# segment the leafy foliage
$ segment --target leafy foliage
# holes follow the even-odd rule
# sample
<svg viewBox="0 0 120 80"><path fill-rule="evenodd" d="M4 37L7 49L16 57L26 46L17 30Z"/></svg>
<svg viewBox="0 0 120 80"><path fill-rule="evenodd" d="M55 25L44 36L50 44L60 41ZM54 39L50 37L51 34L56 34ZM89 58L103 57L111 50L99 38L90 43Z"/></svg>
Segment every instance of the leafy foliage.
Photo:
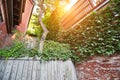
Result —
<svg viewBox="0 0 120 80"><path fill-rule="evenodd" d="M120 5L119 7L120 1L118 0L111 0L109 5L108 5L106 9L99 11L96 14L95 12L93 13L82 22L73 29L69 31L61 33L59 37L58 36L58 41L71 44L73 48L76 52L76 53L80 53L80 55L92 55L97 54L110 55L116 52L120 51L120 9L119 11Z"/></svg>
<svg viewBox="0 0 120 80"><path fill-rule="evenodd" d="M28 29L27 30L27 34L32 35L30 36L34 36L41 37L43 31L40 25L39 20L38 18L40 17L36 14L32 14L31 18Z"/></svg>
<svg viewBox="0 0 120 80"><path fill-rule="evenodd" d="M70 49L70 45L66 44L64 44L52 41L47 40L45 43L44 49L42 54L38 55L42 58L40 59L47 60L66 60L70 58L74 60L78 60L78 57L76 55L72 54L72 51Z"/></svg>
<svg viewBox="0 0 120 80"><path fill-rule="evenodd" d="M46 27L48 28L49 32L47 38L49 40L56 40L56 38L58 34L58 33L60 30L60 23L59 25L60 21L61 18L65 12L64 10L65 4L69 3L69 0L66 0L62 1L63 3L64 4L60 4L61 1L59 0L51 0L53 1L49 0L45 0L44 3L45 7L46 5L45 10L45 14L43 14L43 18L42 20ZM39 18L39 15L36 14L33 14L31 18L27 32L27 34L34 36L36 36L41 37L41 36L43 32L41 27L40 26L38 18ZM38 14L39 14L40 10L38 9L36 10ZM41 0L35 0L37 2Z"/></svg>
<svg viewBox="0 0 120 80"><path fill-rule="evenodd" d="M61 18L65 12L64 10L65 4L66 2L66 4L69 3L69 0L64 0L62 5L61 3L60 5L60 0L58 0L48 1L50 0L46 1L46 6L47 6L46 10L46 14L44 16L43 21L47 28L48 28L49 32L47 38L47 40L54 40L55 41L57 37L60 30L61 30L60 21Z"/></svg>
<svg viewBox="0 0 120 80"><path fill-rule="evenodd" d="M10 57L18 58L19 57L29 56L33 56L37 54L37 50L36 49L32 49L30 50L24 47L23 43L19 42L20 41L15 41L13 45L12 46L0 49L0 57L2 58L6 58L6 59Z"/></svg>
<svg viewBox="0 0 120 80"><path fill-rule="evenodd" d="M66 60L71 58L73 61L79 61L79 57L76 55L71 53L73 52L70 50L70 46L67 44L62 44L57 42L51 41L46 41L45 44L43 52L44 53L38 54L38 50L36 48L32 49L27 49L24 45L24 44L18 41L14 41L16 42L10 47L8 47L0 49L0 58L5 58L7 59L11 57L16 58L28 56L33 57L36 55L40 57L42 61L43 60Z"/></svg>

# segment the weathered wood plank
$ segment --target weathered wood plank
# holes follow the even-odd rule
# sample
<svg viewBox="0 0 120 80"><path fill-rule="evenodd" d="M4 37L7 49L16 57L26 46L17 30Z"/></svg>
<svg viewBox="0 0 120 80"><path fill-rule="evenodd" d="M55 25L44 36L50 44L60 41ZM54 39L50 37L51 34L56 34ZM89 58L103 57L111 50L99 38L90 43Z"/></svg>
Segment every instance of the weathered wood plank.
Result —
<svg viewBox="0 0 120 80"><path fill-rule="evenodd" d="M25 61L24 64L22 76L22 80L27 80L27 76L28 66L28 61Z"/></svg>
<svg viewBox="0 0 120 80"><path fill-rule="evenodd" d="M65 62L61 61L59 63L60 68L59 66L60 70L59 69L60 74L60 80L65 80L65 73L64 68L65 70L64 63Z"/></svg>
<svg viewBox="0 0 120 80"><path fill-rule="evenodd" d="M14 60L8 60L7 64L4 75L2 80L9 80L10 75L12 67L13 61Z"/></svg>
<svg viewBox="0 0 120 80"><path fill-rule="evenodd" d="M4 59L2 63L2 61L0 63L0 72L2 68L2 73L3 74L1 77L1 79L0 80L70 80L77 80L76 73L73 63L70 60L66 61L43 61L39 62L41 61L27 60L8 60L6 63L7 63L6 70L5 68L3 64L6 64L4 63L3 63L4 61ZM2 64L3 67L1 67ZM4 68L5 69L5 73L4 70ZM2 78L2 76L3 76L3 78L3 79Z"/></svg>
<svg viewBox="0 0 120 80"><path fill-rule="evenodd" d="M41 79L45 80L49 80L47 72L48 73L49 73L48 70L48 66L47 68L48 64L47 66L48 62L46 61L42 61L42 62L41 66L42 64L41 69ZM44 73L43 75L43 71L45 71ZM46 78L46 76L47 76L47 77Z"/></svg>
<svg viewBox="0 0 120 80"><path fill-rule="evenodd" d="M37 62L36 75L36 80L40 80L41 74L41 62L39 61L35 61Z"/></svg>
<svg viewBox="0 0 120 80"><path fill-rule="evenodd" d="M33 66L32 76L32 80L36 80L36 73L37 61L34 61Z"/></svg>
<svg viewBox="0 0 120 80"><path fill-rule="evenodd" d="M65 61L65 71L66 77L65 75L66 79L67 80L72 80L72 72L71 74L72 70L70 67L67 67L72 65L69 65L69 64L68 60L66 63ZM76 80L76 79L75 78L75 80ZM71 64L71 63L70 63L70 64Z"/></svg>
<svg viewBox="0 0 120 80"><path fill-rule="evenodd" d="M24 64L24 60L19 60L19 64L17 73L16 78L16 80L21 80L22 78L22 73Z"/></svg>
<svg viewBox="0 0 120 80"><path fill-rule="evenodd" d="M44 64L44 71L47 71L45 72L46 76L49 76L47 75L48 71L48 66L47 68L48 64L48 61L45 61ZM46 77L45 76L44 80L48 80L48 77Z"/></svg>
<svg viewBox="0 0 120 80"><path fill-rule="evenodd" d="M2 61L3 60L0 60L0 66Z"/></svg>
<svg viewBox="0 0 120 80"><path fill-rule="evenodd" d="M31 80L33 78L31 77L32 75L33 63L33 61L29 61L29 66L28 64L29 68L28 66L27 78L26 80Z"/></svg>
<svg viewBox="0 0 120 80"><path fill-rule="evenodd" d="M54 64L54 75L55 73L54 77L55 75L55 80L58 80L59 74L58 76L57 65L57 61L55 61Z"/></svg>
<svg viewBox="0 0 120 80"><path fill-rule="evenodd" d="M56 76L58 80L60 80L60 76L59 78L60 75L59 70L60 70L59 66L59 62L60 61L56 62L56 66L57 76Z"/></svg>
<svg viewBox="0 0 120 80"><path fill-rule="evenodd" d="M41 64L41 75L40 80L45 80L45 79L46 75L45 77L46 73L44 70L44 61L42 61Z"/></svg>
<svg viewBox="0 0 120 80"><path fill-rule="evenodd" d="M54 61L51 61L51 76L52 80L54 80Z"/></svg>
<svg viewBox="0 0 120 80"><path fill-rule="evenodd" d="M12 71L10 78L10 80L15 80L17 72L18 66L18 60L14 60L12 69L11 73Z"/></svg>
<svg viewBox="0 0 120 80"><path fill-rule="evenodd" d="M47 76L48 80L52 79L51 78L51 76L52 72L51 74L52 69L51 71L51 65L50 67L51 62L49 60L47 63Z"/></svg>
<svg viewBox="0 0 120 80"><path fill-rule="evenodd" d="M0 80L2 80L4 73L7 63L7 61L1 60L0 61Z"/></svg>

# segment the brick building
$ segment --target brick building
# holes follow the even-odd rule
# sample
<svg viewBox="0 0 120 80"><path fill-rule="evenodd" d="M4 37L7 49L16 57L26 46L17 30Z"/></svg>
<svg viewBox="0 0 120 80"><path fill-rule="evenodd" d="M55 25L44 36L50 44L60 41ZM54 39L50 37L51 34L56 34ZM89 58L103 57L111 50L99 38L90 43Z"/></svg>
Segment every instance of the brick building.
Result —
<svg viewBox="0 0 120 80"><path fill-rule="evenodd" d="M28 25L29 19L31 15L31 14L34 4L35 3L31 0L0 0L0 46L3 44L6 36L7 35L12 33L12 30L17 29L21 32L24 33L25 33Z"/></svg>

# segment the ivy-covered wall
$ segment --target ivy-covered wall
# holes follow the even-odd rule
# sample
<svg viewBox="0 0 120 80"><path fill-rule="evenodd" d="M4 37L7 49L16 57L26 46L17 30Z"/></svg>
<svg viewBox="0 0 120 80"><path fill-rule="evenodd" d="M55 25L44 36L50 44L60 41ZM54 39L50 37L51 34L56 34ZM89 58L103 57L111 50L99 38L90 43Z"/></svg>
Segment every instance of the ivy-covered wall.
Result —
<svg viewBox="0 0 120 80"><path fill-rule="evenodd" d="M116 52L119 52L120 50L120 0L111 0L109 3L109 4L104 10L96 12L94 12L88 17L77 26L73 29L70 30L66 32L62 32L58 37L57 40L60 42L69 43L77 53L83 54L87 54L92 55L97 54L110 55Z"/></svg>

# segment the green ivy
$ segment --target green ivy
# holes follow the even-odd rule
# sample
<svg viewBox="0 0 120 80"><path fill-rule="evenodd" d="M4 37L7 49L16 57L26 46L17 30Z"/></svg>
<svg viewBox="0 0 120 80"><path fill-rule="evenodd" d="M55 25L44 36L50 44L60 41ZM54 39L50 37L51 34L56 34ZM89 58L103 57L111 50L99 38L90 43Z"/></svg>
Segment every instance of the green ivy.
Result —
<svg viewBox="0 0 120 80"><path fill-rule="evenodd" d="M75 51L75 53L79 53L79 55L89 55L99 54L106 55L110 55L116 52L119 52L120 50L120 8L120 1L118 0L111 0L109 4L104 10L99 10L101 11L94 12L88 17L73 29L66 32L61 33L58 37L57 40L60 42L68 43L71 44L71 45ZM77 46L77 50L76 48Z"/></svg>

